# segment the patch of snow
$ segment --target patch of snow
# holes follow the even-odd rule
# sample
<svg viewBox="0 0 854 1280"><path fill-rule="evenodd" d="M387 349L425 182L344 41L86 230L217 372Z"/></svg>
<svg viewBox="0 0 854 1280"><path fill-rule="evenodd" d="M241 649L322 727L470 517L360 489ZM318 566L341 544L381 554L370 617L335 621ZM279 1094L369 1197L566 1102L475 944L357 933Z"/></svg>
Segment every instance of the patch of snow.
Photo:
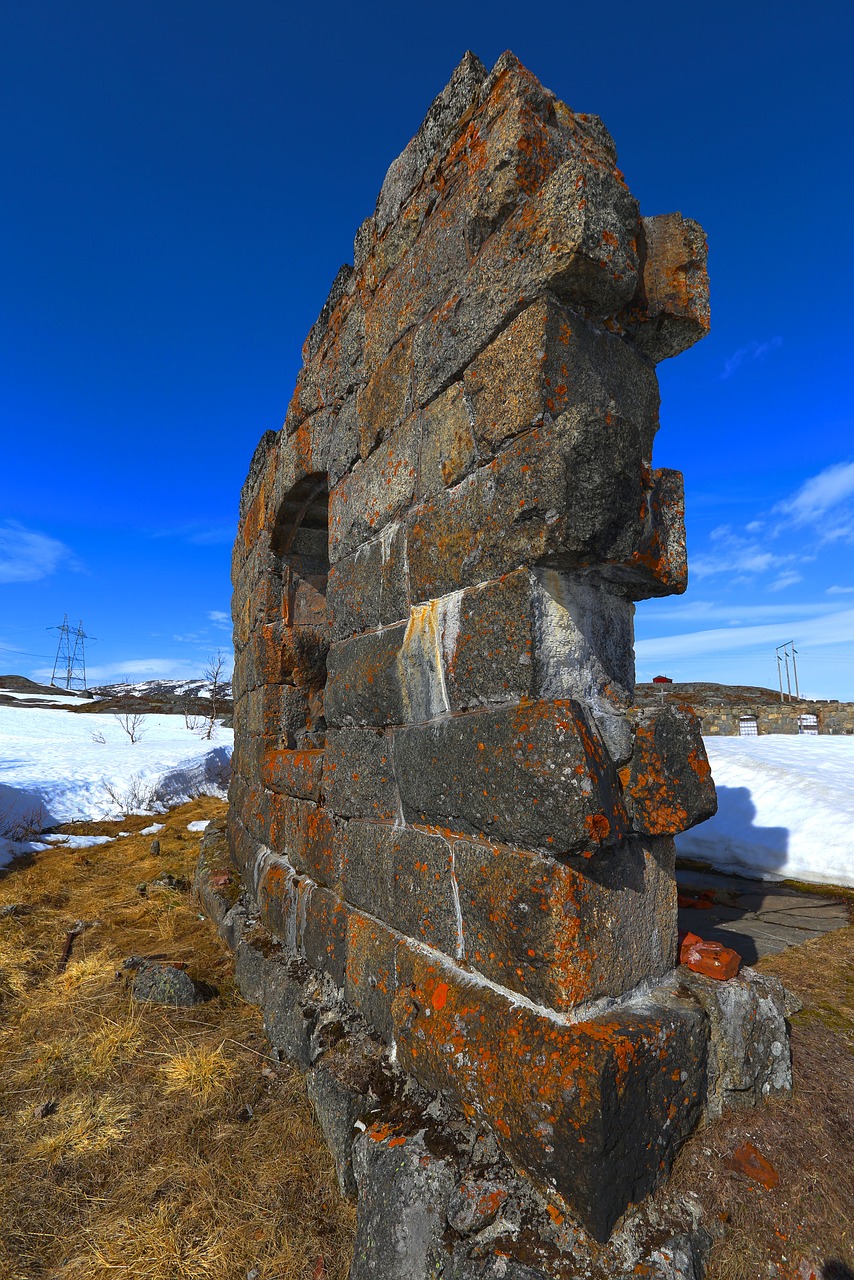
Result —
<svg viewBox="0 0 854 1280"><path fill-rule="evenodd" d="M84 848L111 843L116 837L88 835L51 834L39 838L52 845L73 848Z"/></svg>
<svg viewBox="0 0 854 1280"><path fill-rule="evenodd" d="M191 832L203 832L208 826L211 820L196 820L187 824L187 830Z"/></svg>
<svg viewBox="0 0 854 1280"><path fill-rule="evenodd" d="M110 713L81 716L58 708L0 707L0 866L18 854L46 847L37 834L40 828L73 821L115 819L130 811L158 812L202 794L225 797L230 771L232 731L219 728L220 744L214 747L185 727L182 716L144 716L143 737L133 745L117 720ZM93 730L101 733L105 743L92 743Z"/></svg>
<svg viewBox="0 0 854 1280"><path fill-rule="evenodd" d="M718 813L706 822L676 837L677 853L721 869L760 879L790 879L854 887L854 736L762 735L755 737L708 737L704 739L718 793Z"/></svg>
<svg viewBox="0 0 854 1280"><path fill-rule="evenodd" d="M143 835L156 834L163 830L165 824L154 823L141 830L138 834ZM122 835L126 833L118 833Z"/></svg>

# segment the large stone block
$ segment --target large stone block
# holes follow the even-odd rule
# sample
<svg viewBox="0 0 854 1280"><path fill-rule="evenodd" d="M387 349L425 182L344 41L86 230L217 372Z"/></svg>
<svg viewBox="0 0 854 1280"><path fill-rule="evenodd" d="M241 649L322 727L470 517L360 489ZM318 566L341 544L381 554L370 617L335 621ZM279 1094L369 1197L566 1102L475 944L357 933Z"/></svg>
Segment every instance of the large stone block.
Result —
<svg viewBox="0 0 854 1280"><path fill-rule="evenodd" d="M396 955L401 942L399 935L377 920L351 909L348 914L348 932L344 991L347 1002L360 1013L387 1044L393 1039L392 1004L397 988Z"/></svg>
<svg viewBox="0 0 854 1280"><path fill-rule="evenodd" d="M639 240L641 268L637 293L622 320L638 349L655 362L679 354L707 335L710 327L709 282L706 268L708 248L703 230L696 222L676 213L643 219Z"/></svg>
<svg viewBox="0 0 854 1280"><path fill-rule="evenodd" d="M444 1255L445 1214L456 1176L454 1159L433 1154L423 1132L408 1134L381 1122L372 1125L355 1141L352 1158L353 1170L358 1188L358 1217L353 1259L349 1274L350 1280L414 1280L438 1274Z"/></svg>
<svg viewBox="0 0 854 1280"><path fill-rule="evenodd" d="M592 325L581 316L549 298L538 299L519 316L465 369L464 380L472 410L477 445L486 456L496 453L508 439L574 408L604 406L617 415L631 420L639 425L648 454L658 422L659 392L654 370L619 336Z"/></svg>
<svg viewBox="0 0 854 1280"><path fill-rule="evenodd" d="M329 560L334 564L377 534L411 503L415 494L420 438L420 417L413 414L365 459L354 466L331 491L329 502Z"/></svg>
<svg viewBox="0 0 854 1280"><path fill-rule="evenodd" d="M324 752L317 750L282 750L270 749L263 752L261 763L261 776L264 787L282 794L317 801L319 797L324 760Z"/></svg>
<svg viewBox="0 0 854 1280"><path fill-rule="evenodd" d="M323 769L323 790L326 805L334 812L346 817L357 816L380 822L393 821L398 817L400 805L393 769L391 738L375 729L346 728L330 730L327 735Z"/></svg>
<svg viewBox="0 0 854 1280"><path fill-rule="evenodd" d="M563 1012L594 998L620 996L648 978L661 978L673 967L677 937L676 892L672 840L631 840L590 860L563 862L550 857L502 847L459 840L453 845L466 959L480 974L540 1004Z"/></svg>
<svg viewBox="0 0 854 1280"><path fill-rule="evenodd" d="M409 609L405 554L405 537L402 523L385 525L381 534L333 566L328 581L326 601L331 640L344 639L364 630L370 630L406 619Z"/></svg>
<svg viewBox="0 0 854 1280"><path fill-rule="evenodd" d="M398 955L399 989L393 1008L398 1061L430 1088L441 1089L490 1124L510 1160L559 1193L596 1239L605 1240L624 1209L648 1195L665 1174L677 1148L699 1119L705 1085L705 1017L688 1003L640 1004L609 1013L593 1022L560 1023L524 1005L515 1005L485 984L477 983L450 964L403 947Z"/></svg>
<svg viewBox="0 0 854 1280"><path fill-rule="evenodd" d="M478 712L396 731L394 741L395 769L406 821L434 825L550 853L590 853L620 841L628 828L615 774L599 741L591 731L579 706L571 701L536 702L497 710Z"/></svg>
<svg viewBox="0 0 854 1280"><path fill-rule="evenodd" d="M348 908L345 903L333 892L319 885L312 885L307 888L301 898L302 924L299 941L302 954L312 968L326 974L339 987L343 987L346 957Z"/></svg>
<svg viewBox="0 0 854 1280"><path fill-rule="evenodd" d="M437 492L458 482L477 464L478 455L473 433L472 415L462 382L457 382L423 408L420 461L417 493L419 499Z"/></svg>
<svg viewBox="0 0 854 1280"><path fill-rule="evenodd" d="M621 772L626 800L634 830L651 835L675 835L712 816L717 811L717 796L700 730L700 722L690 708L671 704L658 709L640 712L636 718L634 749L630 763Z"/></svg>
<svg viewBox="0 0 854 1280"><path fill-rule="evenodd" d="M432 599L547 558L558 568L618 568L625 579L632 578L633 552L640 543L649 517L647 496L652 482L637 426L606 411L584 413L574 409L555 423L532 429L506 448L494 461L480 468L455 487L415 507L407 518L407 550L412 601Z"/></svg>
<svg viewBox="0 0 854 1280"><path fill-rule="evenodd" d="M332 645L327 660L328 678L325 693L325 712L328 723L333 726L349 724L382 726L388 724L402 723L406 719L399 668L399 658L407 625L402 623L379 631L355 637Z"/></svg>
<svg viewBox="0 0 854 1280"><path fill-rule="evenodd" d="M397 931L455 957L461 954L460 922L451 846L443 836L407 828L350 820L342 876L343 892L348 902L385 922Z"/></svg>

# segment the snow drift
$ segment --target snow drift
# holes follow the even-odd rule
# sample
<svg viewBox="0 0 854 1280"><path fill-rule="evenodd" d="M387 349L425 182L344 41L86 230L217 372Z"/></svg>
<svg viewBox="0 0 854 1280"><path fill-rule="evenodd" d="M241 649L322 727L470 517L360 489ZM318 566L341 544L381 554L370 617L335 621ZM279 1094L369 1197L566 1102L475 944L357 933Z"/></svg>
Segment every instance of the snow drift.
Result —
<svg viewBox="0 0 854 1280"><path fill-rule="evenodd" d="M11 847L8 837L21 837L40 828L72 821L113 819L131 811L150 812L181 803L202 793L224 797L229 782L233 731L217 727L213 740L202 740L177 716L144 716L141 739L133 744L115 716L94 714L84 716L52 708L0 707L0 865L22 849Z"/></svg>
<svg viewBox="0 0 854 1280"><path fill-rule="evenodd" d="M715 817L676 838L677 853L744 875L770 879L786 878L854 887L854 737L791 735L767 735L749 738L709 737L704 739L718 793L719 810Z"/></svg>

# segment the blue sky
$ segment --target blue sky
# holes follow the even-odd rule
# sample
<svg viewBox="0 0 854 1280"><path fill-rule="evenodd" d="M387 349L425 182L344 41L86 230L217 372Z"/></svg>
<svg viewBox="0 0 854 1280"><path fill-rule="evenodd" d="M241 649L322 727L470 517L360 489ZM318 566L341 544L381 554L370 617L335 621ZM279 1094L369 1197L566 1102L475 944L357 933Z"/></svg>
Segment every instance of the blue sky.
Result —
<svg viewBox="0 0 854 1280"><path fill-rule="evenodd" d="M240 486L259 434L281 424L297 373L301 345L392 161L467 47L489 64L508 47L575 110L599 113L616 139L622 170L647 215L679 209L703 223L710 241L713 334L693 350L659 366L663 405L655 462L685 472L691 581L685 597L644 603L637 610L638 675L769 684L776 682L775 644L795 640L803 689L814 696L854 698L854 468L851 327L850 7L732 3L703 6L456 4L295 6L269 0L29 0L0 7L0 165L6 194L0 203L0 417L4 444L0 499L0 670L43 673L65 611L94 637L88 656L96 678L199 673L209 652L229 643L229 558Z"/></svg>

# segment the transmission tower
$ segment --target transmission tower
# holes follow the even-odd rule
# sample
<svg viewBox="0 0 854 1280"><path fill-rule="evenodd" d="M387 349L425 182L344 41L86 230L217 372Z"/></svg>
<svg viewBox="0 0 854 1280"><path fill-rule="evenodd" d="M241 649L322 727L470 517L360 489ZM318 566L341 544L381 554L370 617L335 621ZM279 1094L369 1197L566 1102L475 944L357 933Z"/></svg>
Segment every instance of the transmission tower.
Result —
<svg viewBox="0 0 854 1280"><path fill-rule="evenodd" d="M56 686L57 671L60 673L60 680L64 679L66 689L79 688L86 690L85 639L94 639L83 631L81 619L76 629L70 627L66 613L62 625L46 628L58 630L59 634L58 646L50 684Z"/></svg>

